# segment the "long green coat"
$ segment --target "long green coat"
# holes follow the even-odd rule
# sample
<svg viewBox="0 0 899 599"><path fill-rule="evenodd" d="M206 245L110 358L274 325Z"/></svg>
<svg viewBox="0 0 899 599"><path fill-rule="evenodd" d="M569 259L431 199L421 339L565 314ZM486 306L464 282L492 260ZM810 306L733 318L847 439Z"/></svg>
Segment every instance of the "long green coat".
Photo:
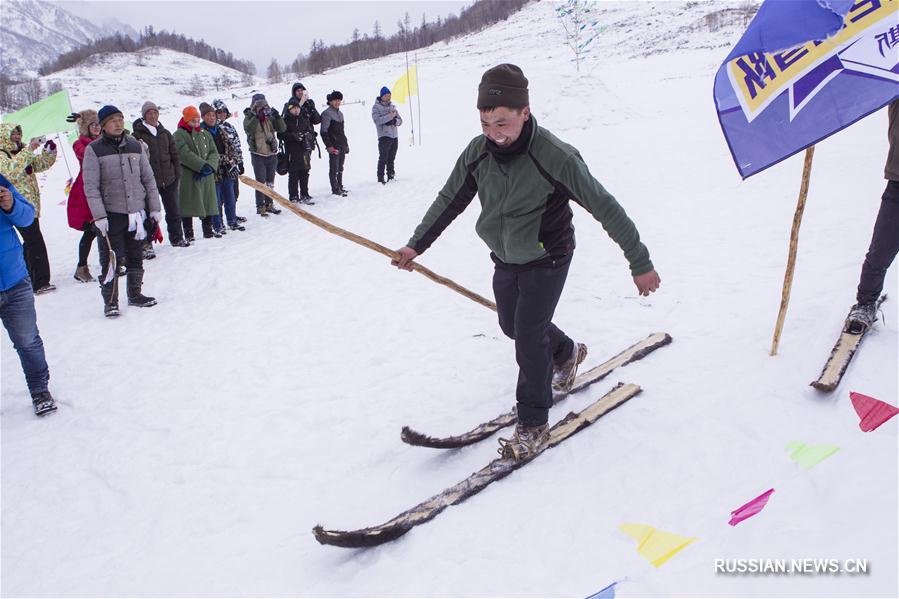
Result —
<svg viewBox="0 0 899 599"><path fill-rule="evenodd" d="M180 160L182 173L180 178L179 195L181 216L202 218L219 214L215 185L215 172L218 168L220 157L213 138L209 133L203 130L191 132L179 123L173 137ZM204 165L210 166L214 173L201 178L197 178Z"/></svg>

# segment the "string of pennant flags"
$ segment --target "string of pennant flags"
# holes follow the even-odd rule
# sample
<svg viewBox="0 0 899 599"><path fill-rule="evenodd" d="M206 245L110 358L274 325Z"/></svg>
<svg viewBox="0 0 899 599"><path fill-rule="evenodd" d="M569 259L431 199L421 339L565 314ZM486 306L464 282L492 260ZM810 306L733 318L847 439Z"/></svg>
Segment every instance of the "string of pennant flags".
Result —
<svg viewBox="0 0 899 599"><path fill-rule="evenodd" d="M689 536L674 532L663 530L646 523L622 523L617 527L618 531L635 541L637 553L655 567L660 567L694 543L700 541L699 537ZM851 392L850 397L854 409L858 417L860 430L867 433L875 430L899 413L899 408L888 403L861 393ZM809 470L841 451L841 447L825 444L811 444L800 441L791 441L784 447L786 457L802 468L800 472ZM760 513L766 508L776 489L772 487L731 511L727 524L732 528ZM615 599L615 588L631 579L627 577L615 581L586 598L588 599ZM716 537L727 533L722 530Z"/></svg>

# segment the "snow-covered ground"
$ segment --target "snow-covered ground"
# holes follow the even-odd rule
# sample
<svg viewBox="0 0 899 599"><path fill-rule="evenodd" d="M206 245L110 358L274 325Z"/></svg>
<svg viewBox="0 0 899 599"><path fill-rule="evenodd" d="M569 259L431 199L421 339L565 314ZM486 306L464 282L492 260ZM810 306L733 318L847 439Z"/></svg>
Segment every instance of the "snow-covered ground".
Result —
<svg viewBox="0 0 899 599"><path fill-rule="evenodd" d="M313 213L393 248L404 245L468 140L479 133L475 88L484 69L506 60L521 65L530 80L532 107L538 122L580 149L595 176L618 197L638 226L664 282L659 294L638 298L621 253L587 213L574 209L579 244L555 322L590 348L589 367L654 331L669 331L675 342L557 406L551 419L586 406L620 380L641 384L644 393L515 474L392 543L365 552L318 546L310 531L315 524L347 529L381 523L480 468L495 455L495 440L452 452L406 447L398 437L404 423L433 434L458 433L513 406L516 369L512 343L501 335L493 313L415 274L396 272L383 257L319 230L287 212L264 220L253 215L252 193L244 187L238 206L249 228L181 250L162 245L147 268L145 291L160 301L151 311L126 308L118 320L105 320L98 288L73 281L78 234L66 227L62 189L69 174L62 160L43 180L42 222L58 292L36 299L59 412L43 421L34 417L12 344L2 335L2 592L4 596L585 596L619 580L618 596L895 596L897 592L897 420L864 434L847 396L851 389L897 404L899 301L884 304L885 320L869 335L838 390L827 397L810 389L850 307L884 184L887 116L883 110L817 146L792 298L778 357L768 357L802 164L800 155L744 182L738 176L717 123L711 95L714 72L739 30L693 31L685 45L667 35L697 23L718 5L704 3L623 4L608 19L615 24L636 18L647 27L611 27L588 66L576 74L548 3L538 3L489 30L419 52L423 144L410 147L408 120L397 159L398 181L384 188L375 182L376 140L368 112L377 90L399 78L406 64L402 55L360 63L303 80L318 102L332 89L343 90L351 151L345 177L349 198L328 195L327 162L315 160L312 175ZM423 264L486 296L491 294L491 261L473 229L478 210L474 203L420 260ZM869 574L861 576L722 576L714 573L715 558L868 559ZM197 101L170 87L144 85L137 67L121 71L107 89L75 89L76 98L115 102L132 119L145 99L170 107ZM658 569L647 563L617 526L631 521L699 539ZM783 448L791 441L840 446L840 451L811 470L800 468ZM772 486L776 490L764 511L735 527L727 525L731 511ZM262 88L278 108L290 93L289 82ZM899 299L895 264L887 276L887 292ZM178 115L169 107L161 120L173 129ZM233 112L247 103L225 95ZM655 39L666 51L645 55ZM275 185L286 196L286 177Z"/></svg>

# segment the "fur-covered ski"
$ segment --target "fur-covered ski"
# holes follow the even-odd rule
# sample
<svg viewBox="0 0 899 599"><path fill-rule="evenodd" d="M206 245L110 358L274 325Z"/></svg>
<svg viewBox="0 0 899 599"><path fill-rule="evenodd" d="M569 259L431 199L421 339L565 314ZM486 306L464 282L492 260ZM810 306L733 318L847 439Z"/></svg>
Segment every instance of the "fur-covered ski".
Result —
<svg viewBox="0 0 899 599"><path fill-rule="evenodd" d="M381 525L352 531L327 530L320 525L313 529L314 537L322 544L351 548L370 547L396 539L418 525L431 520L447 507L460 503L483 489L493 482L505 477L542 454L541 452L526 460L518 461L511 459L497 458L459 483ZM641 388L637 385L619 383L614 389L578 413L570 413L550 429L548 441L543 451L559 444L579 431L593 423L602 416L641 392Z"/></svg>
<svg viewBox="0 0 899 599"><path fill-rule="evenodd" d="M629 347L604 363L578 375L568 393L554 393L553 404L557 403L572 393L582 390L605 377L617 368L641 359L658 348L671 343L672 339L667 333L654 333L643 340ZM445 437L432 437L416 431L407 426L402 427L401 437L404 442L411 445L443 449L465 447L487 438L502 428L516 424L517 418L517 410L513 409L460 435Z"/></svg>
<svg viewBox="0 0 899 599"><path fill-rule="evenodd" d="M846 330L848 322L833 348L830 356L817 380L813 381L810 385L820 391L829 393L836 389L840 382L869 328L860 333L851 333ZM877 309L885 301L887 296L883 294L877 302Z"/></svg>

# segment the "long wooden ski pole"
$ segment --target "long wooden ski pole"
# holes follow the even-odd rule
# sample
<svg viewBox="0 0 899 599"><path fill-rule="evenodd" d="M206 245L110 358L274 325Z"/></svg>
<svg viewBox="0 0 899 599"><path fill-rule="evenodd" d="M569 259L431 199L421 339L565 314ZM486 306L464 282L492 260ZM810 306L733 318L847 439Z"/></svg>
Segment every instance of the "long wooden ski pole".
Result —
<svg viewBox="0 0 899 599"><path fill-rule="evenodd" d="M303 219L331 233L368 248L394 260L400 258L398 253L366 238L336 226L298 207L267 186L245 175L241 175L240 180L245 184L262 193ZM424 266L413 262L413 269L435 282L445 286L478 303L496 312L496 305L491 301L461 286L449 279L438 275Z"/></svg>
<svg viewBox="0 0 899 599"><path fill-rule="evenodd" d="M774 357L777 353L781 333L785 318L790 296L798 247L799 231L806 202L807 195L814 151L814 146L810 146L806 150L803 173L797 206L794 215L791 234L788 259L784 279L781 302L771 348L770 355Z"/></svg>

